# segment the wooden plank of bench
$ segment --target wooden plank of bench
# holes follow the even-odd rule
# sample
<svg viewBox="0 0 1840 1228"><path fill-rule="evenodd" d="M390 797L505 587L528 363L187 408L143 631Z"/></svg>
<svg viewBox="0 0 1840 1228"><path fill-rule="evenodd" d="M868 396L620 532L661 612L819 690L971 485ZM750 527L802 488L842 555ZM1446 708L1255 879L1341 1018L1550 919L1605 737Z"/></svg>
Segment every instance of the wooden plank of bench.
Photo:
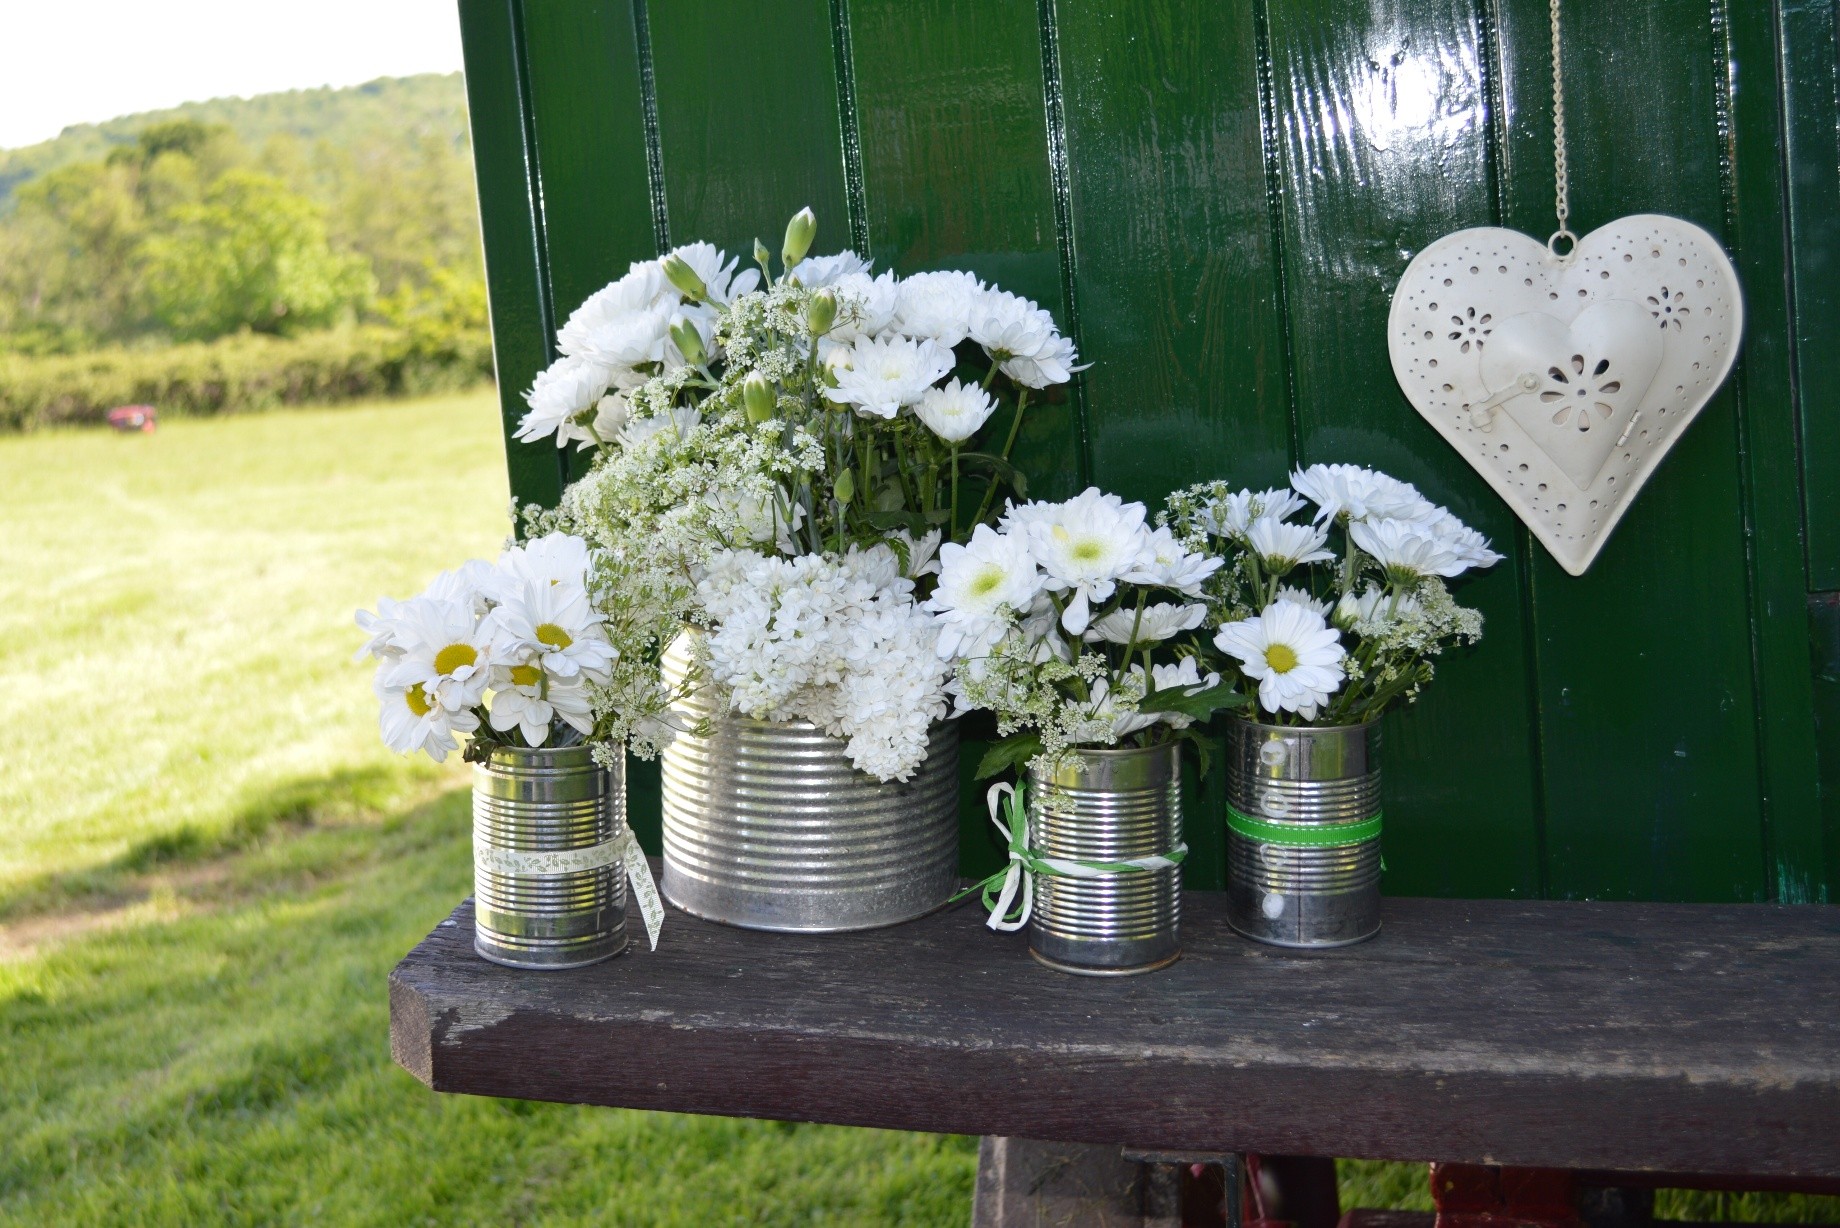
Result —
<svg viewBox="0 0 1840 1228"><path fill-rule="evenodd" d="M852 935L771 935L728 929L671 911L660 946L571 973L519 973L475 957L469 900L403 960L390 979L395 1060L434 1090L701 1113L1210 1152L1244 1151L1555 1167L1840 1177L1840 907L1388 899L1378 939L1340 951L1299 955L1243 941L1227 929L1222 895L1190 892L1183 901L1184 960L1157 974L1111 981L1066 976L1033 963L1020 936L991 934L970 902L903 927Z"/></svg>

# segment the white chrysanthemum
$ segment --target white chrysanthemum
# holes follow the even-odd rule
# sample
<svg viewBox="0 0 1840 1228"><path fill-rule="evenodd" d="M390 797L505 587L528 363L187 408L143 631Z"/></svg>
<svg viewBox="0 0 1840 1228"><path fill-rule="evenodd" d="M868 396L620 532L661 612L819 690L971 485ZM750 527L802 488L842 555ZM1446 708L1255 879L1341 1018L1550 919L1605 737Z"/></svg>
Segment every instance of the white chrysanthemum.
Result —
<svg viewBox="0 0 1840 1228"><path fill-rule="evenodd" d="M826 397L833 402L854 405L860 413L890 419L904 406L916 403L929 387L952 370L953 362L951 351L930 340L914 341L896 336L881 338L867 338L856 341L833 368L839 385L825 390Z"/></svg>
<svg viewBox="0 0 1840 1228"><path fill-rule="evenodd" d="M1318 505L1317 522L1335 519L1358 521L1373 517L1419 518L1437 510L1412 485L1375 470L1348 464L1317 464L1291 475L1294 489Z"/></svg>
<svg viewBox="0 0 1840 1228"><path fill-rule="evenodd" d="M1178 664L1153 664L1151 674L1155 692L1180 689L1188 695L1217 686L1220 682L1220 675L1214 671L1201 676L1195 657L1184 657ZM1158 719L1176 729L1185 729L1194 723L1195 718L1179 712L1163 712L1157 714Z"/></svg>
<svg viewBox="0 0 1840 1228"><path fill-rule="evenodd" d="M530 408L520 421L514 437L521 442L531 443L553 435L559 448L575 440L591 442L591 437L576 424L574 419L597 404L613 382L614 372L608 365L586 356L564 356L538 374L524 398Z"/></svg>
<svg viewBox="0 0 1840 1228"><path fill-rule="evenodd" d="M568 679L584 676L595 681L606 681L617 654L607 639L601 616L594 610L584 589L568 583L536 582L524 584L516 595L507 594L487 619L494 663L506 665L537 663L550 677Z"/></svg>
<svg viewBox="0 0 1840 1228"><path fill-rule="evenodd" d="M1328 602L1317 598L1307 591L1292 585L1280 585L1274 595L1274 600L1287 600L1309 609L1326 618L1330 616L1330 607Z"/></svg>
<svg viewBox="0 0 1840 1228"><path fill-rule="evenodd" d="M999 534L986 525L977 525L968 544L947 543L941 546L939 583L926 608L939 614L943 623L938 642L939 651L948 658L973 655L988 648L1009 625L1009 617L1029 612L1044 584L1026 534Z"/></svg>
<svg viewBox="0 0 1840 1228"><path fill-rule="evenodd" d="M889 271L876 278L864 273L841 274L830 287L839 302L836 323L827 335L830 340L848 343L860 337L875 337L888 328L894 317L897 299L897 281L893 272Z"/></svg>
<svg viewBox="0 0 1840 1228"><path fill-rule="evenodd" d="M1378 633L1397 620L1420 617L1423 608L1420 602L1410 594L1389 594L1378 586L1370 584L1360 595L1353 592L1346 593L1336 605L1332 621L1338 628L1365 636Z"/></svg>
<svg viewBox="0 0 1840 1228"><path fill-rule="evenodd" d="M1232 493L1208 506L1199 516L1202 526L1212 535L1231 539L1243 543L1252 523L1263 517L1282 521L1305 506L1305 500L1290 488L1269 488L1261 491L1245 489Z"/></svg>
<svg viewBox="0 0 1840 1228"><path fill-rule="evenodd" d="M871 264L851 250L846 249L832 255L806 258L786 274L785 281L813 290L829 287L846 275L870 273Z"/></svg>
<svg viewBox="0 0 1840 1228"><path fill-rule="evenodd" d="M1309 721L1344 682L1343 653L1338 634L1318 613L1292 602L1279 599L1258 615L1222 626L1214 639L1218 648L1238 659L1245 676L1259 683L1259 703L1268 712L1292 711Z"/></svg>
<svg viewBox="0 0 1840 1228"><path fill-rule="evenodd" d="M424 697L451 713L479 704L487 684L492 628L478 616L474 601L465 597L436 598L425 595L399 606L401 615L399 643L403 648L402 656L387 665L380 682L390 689L403 690L419 686Z"/></svg>
<svg viewBox="0 0 1840 1228"><path fill-rule="evenodd" d="M502 733L518 728L527 744L534 747L545 745L554 723L558 718L584 735L593 733L594 721L586 687L548 678L539 665L495 666L491 684L493 692L488 719L489 726Z"/></svg>
<svg viewBox="0 0 1840 1228"><path fill-rule="evenodd" d="M1185 550L1168 527L1160 527L1149 534L1146 544L1144 561L1120 577L1132 582L1173 589L1191 597L1199 596L1204 582L1226 563L1222 558Z"/></svg>
<svg viewBox="0 0 1840 1228"><path fill-rule="evenodd" d="M567 533L553 532L510 547L501 553L496 566L480 577L478 586L495 601L515 600L525 584L549 585L562 584L585 590L592 561L589 545L581 538Z"/></svg>
<svg viewBox="0 0 1840 1228"><path fill-rule="evenodd" d="M915 415L937 436L949 443L962 443L977 433L995 410L996 402L985 390L975 383L964 383L954 378L942 387L926 389L914 407Z"/></svg>
<svg viewBox="0 0 1840 1228"><path fill-rule="evenodd" d="M1483 534L1468 526L1446 509L1439 508L1425 523L1431 533L1451 547L1458 559L1468 567L1485 568L1501 562L1504 556L1492 550L1490 542Z"/></svg>
<svg viewBox="0 0 1840 1228"><path fill-rule="evenodd" d="M1319 526L1293 524L1264 516L1252 521L1247 533L1247 541L1251 550L1258 555L1265 570L1274 575L1282 575L1302 564L1324 561L1334 558L1333 552L1326 549L1327 531Z"/></svg>
<svg viewBox="0 0 1840 1228"><path fill-rule="evenodd" d="M557 334L558 352L566 356L586 355L589 351L589 340L594 334L608 331L619 332L624 318L675 302L677 295L665 278L657 260L632 263L628 274L592 294L573 312Z"/></svg>
<svg viewBox="0 0 1840 1228"><path fill-rule="evenodd" d="M1121 608L1095 619L1086 633L1088 641L1099 640L1121 645L1135 644L1141 646L1166 640L1181 632L1199 627L1207 614L1207 605L1198 603L1182 605L1167 603L1154 603L1141 608Z"/></svg>
<svg viewBox="0 0 1840 1228"><path fill-rule="evenodd" d="M805 523L805 513L802 507L789 501L782 489L766 497L729 490L719 490L705 496L706 501L720 513L724 522L735 526L738 531L733 540L734 545L772 546L786 554L795 553L794 535Z"/></svg>
<svg viewBox="0 0 1840 1228"><path fill-rule="evenodd" d="M585 448L596 442L608 445L618 444L620 436L631 415L631 405L623 391L615 391L602 397L596 405L592 427L594 439L584 438L579 446Z"/></svg>
<svg viewBox="0 0 1840 1228"><path fill-rule="evenodd" d="M1138 699L1126 700L1126 696L1141 696L1146 690L1142 665L1132 665L1126 674L1136 686L1113 688L1108 677L1101 676L1092 683L1088 715L1095 720L1107 723L1114 741L1158 723L1161 714L1140 712L1137 707Z"/></svg>
<svg viewBox="0 0 1840 1228"><path fill-rule="evenodd" d="M894 535L905 544L906 552L902 572L908 579L917 579L921 576L938 573L940 569L938 555L943 536L940 529L931 529L916 539L904 530L897 530Z"/></svg>
<svg viewBox="0 0 1840 1228"><path fill-rule="evenodd" d="M1051 314L1031 301L1001 290L985 290L972 307L967 335L979 344L1006 375L1024 386L1039 388L1066 382L1077 369L1077 356L1071 343L1060 335Z"/></svg>
<svg viewBox="0 0 1840 1228"><path fill-rule="evenodd" d="M402 755L422 751L436 762L443 762L448 754L459 748L455 733L471 733L478 729L478 718L470 707L452 711L434 701L420 683L398 688L386 685L383 679L391 667L387 662L379 670L373 686L380 705L379 727L384 741L390 749Z"/></svg>
<svg viewBox="0 0 1840 1228"><path fill-rule="evenodd" d="M678 441L684 440L702 421L700 411L688 406L675 406L668 413L646 418L630 419L621 431L620 444L629 449L635 448L663 432L669 430Z"/></svg>
<svg viewBox="0 0 1840 1228"><path fill-rule="evenodd" d="M957 345L967 338L973 308L985 291L985 285L971 273L960 271L939 271L916 274L901 281L898 288L894 324L897 331L914 338L930 338L949 348Z"/></svg>
<svg viewBox="0 0 1840 1228"><path fill-rule="evenodd" d="M1437 535L1425 522L1387 518L1370 518L1350 524L1349 533L1356 546L1374 558L1382 566L1391 582L1408 585L1421 577L1432 575L1453 577L1467 570L1469 565L1459 556L1455 542Z"/></svg>
<svg viewBox="0 0 1840 1228"><path fill-rule="evenodd" d="M1004 519L1005 527L1026 526L1032 553L1048 577L1044 587L1054 591L1072 591L1060 622L1069 635L1082 635L1090 619L1090 604L1107 600L1115 590L1117 580L1152 562L1151 535L1145 524L1145 509L1142 503L1129 503L1092 487L1072 499L1058 504L1035 502L1011 509Z"/></svg>
<svg viewBox="0 0 1840 1228"><path fill-rule="evenodd" d="M680 258L693 269L706 287L705 298L716 305L727 305L734 298L752 291L759 282L759 270L749 269L736 273L739 257L726 257L726 253L707 242L700 241L674 248L671 254Z"/></svg>

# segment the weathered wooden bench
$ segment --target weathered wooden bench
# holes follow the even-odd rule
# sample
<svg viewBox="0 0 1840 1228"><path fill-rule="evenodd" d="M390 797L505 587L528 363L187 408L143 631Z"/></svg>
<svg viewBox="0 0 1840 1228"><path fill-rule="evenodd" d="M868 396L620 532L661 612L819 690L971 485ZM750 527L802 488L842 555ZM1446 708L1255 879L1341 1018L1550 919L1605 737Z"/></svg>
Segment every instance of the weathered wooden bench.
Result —
<svg viewBox="0 0 1840 1228"><path fill-rule="evenodd" d="M1163 973L1114 981L1069 977L1033 963L1019 935L992 935L969 903L898 928L840 936L769 935L729 929L672 912L660 946L572 973L527 973L490 965L472 953L472 903L464 902L400 963L390 979L394 1058L433 1090L674 1111L1112 1145L1174 1155L1250 1153L1383 1158L1643 1173L1717 1173L1758 1183L1840 1177L1840 907L1388 899L1381 937L1354 948L1300 955L1249 943L1227 929L1221 894L1191 893L1184 899L1184 959Z"/></svg>

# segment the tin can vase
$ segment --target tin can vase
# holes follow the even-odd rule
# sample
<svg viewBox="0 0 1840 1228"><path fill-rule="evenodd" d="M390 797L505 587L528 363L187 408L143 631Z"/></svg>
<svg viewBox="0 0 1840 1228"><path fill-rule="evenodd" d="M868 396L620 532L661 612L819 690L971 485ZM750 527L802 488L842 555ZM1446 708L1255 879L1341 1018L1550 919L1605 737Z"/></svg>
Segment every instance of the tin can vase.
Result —
<svg viewBox="0 0 1840 1228"><path fill-rule="evenodd" d="M788 932L830 932L879 928L917 918L949 902L958 884L958 726L953 720L933 724L927 756L908 781L881 782L853 767L842 742L809 723L747 719L719 709L704 687L673 708L684 725L707 732L679 733L662 753L662 893L675 906L698 917L742 928ZM681 689L693 672L694 631L686 631L668 648L663 661L666 685Z"/></svg>
<svg viewBox="0 0 1840 1228"><path fill-rule="evenodd" d="M1182 843L1179 743L1145 748L1085 749L1070 751L1046 775L1030 768L1027 800L1031 849L1041 856L1081 861L1114 862L1169 855ZM1180 865L1090 878L1036 874L1029 932L1030 952L1037 960L1058 970L1086 975L1125 975L1154 971L1179 959Z"/></svg>
<svg viewBox="0 0 1840 1228"><path fill-rule="evenodd" d="M626 874L616 851L626 823L623 766L611 770L595 762L586 744L559 747L497 749L475 767L473 795L476 951L489 961L518 968L559 969L585 966L625 951Z"/></svg>
<svg viewBox="0 0 1840 1228"><path fill-rule="evenodd" d="M1325 728L1283 727L1233 719L1229 724L1227 743L1228 845L1228 920L1235 930L1257 941L1285 947L1318 948L1348 945L1372 937L1380 929L1381 812L1378 723Z"/></svg>

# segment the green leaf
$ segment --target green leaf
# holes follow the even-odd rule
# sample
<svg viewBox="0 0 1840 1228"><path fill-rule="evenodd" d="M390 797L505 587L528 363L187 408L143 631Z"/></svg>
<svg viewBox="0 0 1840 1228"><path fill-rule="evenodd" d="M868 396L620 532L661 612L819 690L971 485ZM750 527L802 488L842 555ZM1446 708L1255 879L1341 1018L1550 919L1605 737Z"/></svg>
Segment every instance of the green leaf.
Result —
<svg viewBox="0 0 1840 1228"><path fill-rule="evenodd" d="M974 475L984 475L995 481L1005 484L1019 496L1026 496L1027 479L1011 462L993 454L981 452L961 452L959 458L962 472Z"/></svg>
<svg viewBox="0 0 1840 1228"><path fill-rule="evenodd" d="M1223 683L1188 695L1183 688L1173 687L1149 693L1138 706L1139 711L1145 713L1171 712L1202 719L1220 710L1236 710L1250 706L1250 697L1238 693L1232 683Z"/></svg>
<svg viewBox="0 0 1840 1228"><path fill-rule="evenodd" d="M982 781L1013 767L1019 774L1029 761L1041 754L1043 749L1041 737L1038 733L1018 733L990 745L979 763L975 779Z"/></svg>

